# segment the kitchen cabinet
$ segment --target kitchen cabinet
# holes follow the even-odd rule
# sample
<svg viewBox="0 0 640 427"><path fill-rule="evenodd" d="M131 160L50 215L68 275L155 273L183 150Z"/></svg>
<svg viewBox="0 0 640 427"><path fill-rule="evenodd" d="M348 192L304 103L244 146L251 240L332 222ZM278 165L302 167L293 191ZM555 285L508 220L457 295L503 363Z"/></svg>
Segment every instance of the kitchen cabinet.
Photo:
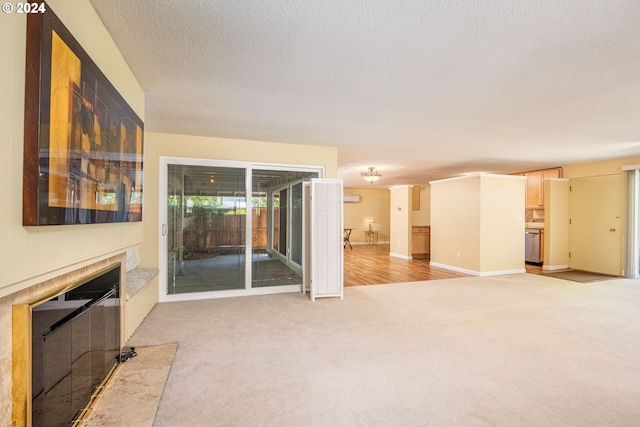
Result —
<svg viewBox="0 0 640 427"><path fill-rule="evenodd" d="M543 183L544 179L555 178L561 178L561 168L550 169L528 172L521 175L526 176L526 208L539 208L544 207L544 187Z"/></svg>
<svg viewBox="0 0 640 427"><path fill-rule="evenodd" d="M412 258L430 258L430 226L413 226L412 229Z"/></svg>
<svg viewBox="0 0 640 427"><path fill-rule="evenodd" d="M542 176L540 172L531 172L526 174L526 207L539 207L543 206L542 187Z"/></svg>

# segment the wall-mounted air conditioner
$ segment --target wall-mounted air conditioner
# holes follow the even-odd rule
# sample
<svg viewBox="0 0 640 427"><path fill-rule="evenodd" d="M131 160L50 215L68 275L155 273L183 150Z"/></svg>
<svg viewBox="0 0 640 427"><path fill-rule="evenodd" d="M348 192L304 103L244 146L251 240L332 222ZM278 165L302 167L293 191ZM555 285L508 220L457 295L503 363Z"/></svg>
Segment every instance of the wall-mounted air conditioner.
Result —
<svg viewBox="0 0 640 427"><path fill-rule="evenodd" d="M360 195L358 194L345 194L343 197L343 202L346 203L359 203L360 201Z"/></svg>

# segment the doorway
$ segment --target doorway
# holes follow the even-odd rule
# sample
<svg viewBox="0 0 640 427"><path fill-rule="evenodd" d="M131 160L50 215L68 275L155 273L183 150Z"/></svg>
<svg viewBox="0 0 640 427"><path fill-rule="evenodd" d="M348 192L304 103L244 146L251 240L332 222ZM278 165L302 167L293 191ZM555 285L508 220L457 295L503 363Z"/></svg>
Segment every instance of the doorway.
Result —
<svg viewBox="0 0 640 427"><path fill-rule="evenodd" d="M226 290L245 289L245 275L246 253L245 249L246 223L245 219L247 204L245 195L246 181L246 172L245 168L195 165L171 164L167 166L167 199L165 204L167 212L167 281L166 294L171 295Z"/></svg>
<svg viewBox="0 0 640 427"><path fill-rule="evenodd" d="M302 284L302 183L318 176L318 172L308 172L287 170L255 169L252 171L253 183L253 207L254 211L252 257L252 288L271 286Z"/></svg>
<svg viewBox="0 0 640 427"><path fill-rule="evenodd" d="M291 291L299 290L302 282L302 232L301 189L303 181L322 176L322 169L277 165L254 165L250 163L178 158L161 158L164 191L161 188L162 226L160 264L161 300L189 299Z"/></svg>

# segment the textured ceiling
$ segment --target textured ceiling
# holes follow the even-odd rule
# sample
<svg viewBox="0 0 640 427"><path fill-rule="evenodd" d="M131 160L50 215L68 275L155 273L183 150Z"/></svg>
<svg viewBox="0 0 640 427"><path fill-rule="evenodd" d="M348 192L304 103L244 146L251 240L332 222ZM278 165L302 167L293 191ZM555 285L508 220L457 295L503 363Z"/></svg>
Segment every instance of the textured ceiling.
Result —
<svg viewBox="0 0 640 427"><path fill-rule="evenodd" d="M421 183L471 172L507 173L640 154L640 2L636 0L432 0L428 1L356 0L135 0L90 0L146 93L145 129L151 131L339 147L339 174L347 186L372 187L359 177L371 165L384 175L375 187Z"/></svg>

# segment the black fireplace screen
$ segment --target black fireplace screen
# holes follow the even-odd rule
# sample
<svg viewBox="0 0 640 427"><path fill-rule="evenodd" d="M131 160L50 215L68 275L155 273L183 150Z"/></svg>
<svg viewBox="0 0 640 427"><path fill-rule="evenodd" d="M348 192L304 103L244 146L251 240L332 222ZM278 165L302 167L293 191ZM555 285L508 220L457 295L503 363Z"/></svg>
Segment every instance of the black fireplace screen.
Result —
<svg viewBox="0 0 640 427"><path fill-rule="evenodd" d="M120 325L119 292L120 267L118 266L58 297L34 309L32 313L32 426L56 426L69 425L85 408L95 390L118 362L120 343Z"/></svg>

